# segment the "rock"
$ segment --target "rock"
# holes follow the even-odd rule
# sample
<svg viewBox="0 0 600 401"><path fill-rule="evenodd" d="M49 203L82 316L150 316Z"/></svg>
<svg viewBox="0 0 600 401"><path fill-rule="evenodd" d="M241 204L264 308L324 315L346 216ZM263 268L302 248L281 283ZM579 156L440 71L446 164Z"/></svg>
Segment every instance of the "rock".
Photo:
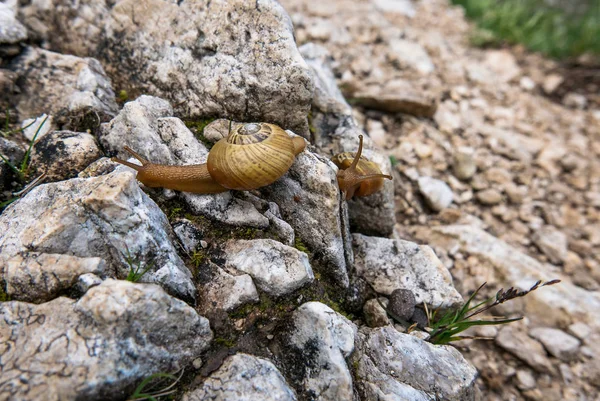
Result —
<svg viewBox="0 0 600 401"><path fill-rule="evenodd" d="M0 154L9 161L13 166L17 166L22 160L25 154L25 150L18 144L1 136L0 137ZM13 182L17 179L13 170L5 161L0 159L0 192L15 190L19 188L13 188Z"/></svg>
<svg viewBox="0 0 600 401"><path fill-rule="evenodd" d="M406 321L410 320L413 315L415 311L416 301L414 294L410 290L404 289L396 289L390 294L389 301L388 309L396 316Z"/></svg>
<svg viewBox="0 0 600 401"><path fill-rule="evenodd" d="M476 197L479 202L485 205L495 205L501 203L503 198L501 192L494 188L490 188L477 192Z"/></svg>
<svg viewBox="0 0 600 401"><path fill-rule="evenodd" d="M78 132L66 131L55 131L50 134L46 135L34 145L31 158L31 165L35 167L37 172L46 174L46 181L59 181L75 177L90 164L102 156L102 152L98 146L95 139L91 134Z"/></svg>
<svg viewBox="0 0 600 401"><path fill-rule="evenodd" d="M501 83L506 83L516 78L521 75L521 71L512 53L507 50L494 50L485 52L485 64L494 74L495 79Z"/></svg>
<svg viewBox="0 0 600 401"><path fill-rule="evenodd" d="M61 293L71 288L77 283L80 276L89 273L104 276L108 273L105 261L97 257L83 258L67 255L52 254L31 252L16 255L6 259L0 257L0 280L6 284L6 293L11 300L38 303L46 302L57 297Z"/></svg>
<svg viewBox="0 0 600 401"><path fill-rule="evenodd" d="M288 331L282 334L279 340L283 357L282 362L287 376L296 389L300 399L309 398L335 401L353 400L353 392L352 377L345 360L354 351L354 341L357 329L354 324L325 305L318 302L309 302L300 306L293 314Z"/></svg>
<svg viewBox="0 0 600 401"><path fill-rule="evenodd" d="M386 311L380 304L380 301L384 306L388 306L388 299L381 297L383 298L379 298L379 302L377 299L371 299L366 302L363 307L363 312L366 322L368 326L374 328L384 326L390 324L390 320Z"/></svg>
<svg viewBox="0 0 600 401"><path fill-rule="evenodd" d="M27 30L16 18L14 12L8 4L4 3L0 3L0 47L4 47L8 45L14 45L26 40L28 35ZM3 55L1 49L0 51L0 55Z"/></svg>
<svg viewBox="0 0 600 401"><path fill-rule="evenodd" d="M543 347L540 343L532 339L523 332L510 326L504 326L499 332L495 339L496 344L512 354L540 373L553 373L553 367L550 361L547 357Z"/></svg>
<svg viewBox="0 0 600 401"><path fill-rule="evenodd" d="M430 247L420 245L407 241L364 236L360 234L353 234L353 243L356 274L364 279L373 286L378 293L388 295L398 288L413 291L417 304L426 303L433 308L454 306L461 303L462 299L452 284L451 276Z"/></svg>
<svg viewBox="0 0 600 401"><path fill-rule="evenodd" d="M530 330L529 334L534 338L541 342L546 350L552 355L564 361L571 361L576 358L579 350L580 342L578 339L558 329L547 327L537 327Z"/></svg>
<svg viewBox="0 0 600 401"><path fill-rule="evenodd" d="M536 386L536 380L532 373L528 370L518 370L516 374L517 384L519 389L524 391L534 389Z"/></svg>
<svg viewBox="0 0 600 401"><path fill-rule="evenodd" d="M571 92L565 95L562 101L564 105L570 108L577 109L585 109L587 105L587 98L583 95Z"/></svg>
<svg viewBox="0 0 600 401"><path fill-rule="evenodd" d="M321 153L326 154L328 158L332 155L344 152L356 152L359 144L359 134L365 136L364 146L362 155L370 161L376 163L384 174L391 174L391 164L389 158L373 150L368 138L355 120L351 109L338 88L330 64L330 54L325 48L311 43L301 47L301 51L316 78L316 87L311 114L311 130L313 138L313 142ZM394 199L394 186L391 181L385 180L383 189L370 196L351 199L348 204L350 223L355 231L369 234L388 235L392 233L395 222Z"/></svg>
<svg viewBox="0 0 600 401"><path fill-rule="evenodd" d="M225 246L225 268L249 274L253 279L259 289L272 296L281 296L292 292L315 279L306 254L295 249L270 239L256 239L254 240L231 240Z"/></svg>
<svg viewBox="0 0 600 401"><path fill-rule="evenodd" d="M411 18L415 16L416 12L412 2L409 0L372 0L372 2L376 8L383 12L395 13L403 15Z"/></svg>
<svg viewBox="0 0 600 401"><path fill-rule="evenodd" d="M179 219L174 223L172 224L173 230L183 247L185 251L189 253L193 253L199 246L201 242L204 237L204 233L194 224L190 220L184 219Z"/></svg>
<svg viewBox="0 0 600 401"><path fill-rule="evenodd" d="M207 348L212 338L208 320L200 316L182 301L170 297L159 286L138 284L110 279L91 289L78 302L64 297L39 305L29 304L15 301L0 303L0 316L5 325L0 326L0 343L13 345L2 349L2 364L0 370L3 380L3 395L23 401L45 399L71 399L102 400L121 396L139 381L154 373L177 370L189 363Z"/></svg>
<svg viewBox="0 0 600 401"><path fill-rule="evenodd" d="M312 76L296 47L291 20L277 1L262 0L257 4L239 0L228 2L193 2L171 3L166 2L107 4L72 3L64 0L53 0L53 5L48 7L32 4L22 9L27 25L36 27L36 33L49 43L51 48L77 55L98 55L116 86L140 93L145 93L165 98L175 106L177 115L192 117L222 116L242 121L269 121L304 135L308 134L306 119L313 90ZM167 30L160 20L172 22ZM85 24L73 23L81 19L86 20Z"/></svg>
<svg viewBox="0 0 600 401"><path fill-rule="evenodd" d="M410 82L402 80L396 79L380 85L370 85L356 91L351 94L353 104L358 104L370 109L379 110L391 113L403 113L413 115L419 117L425 117L429 118L433 117L437 109L437 105L436 96L429 92L416 89Z"/></svg>
<svg viewBox="0 0 600 401"><path fill-rule="evenodd" d="M549 259L552 263L559 264L563 263L567 260L568 254L568 247L567 238L565 234L551 226L547 225L534 231L532 238L533 241L536 245Z"/></svg>
<svg viewBox="0 0 600 401"><path fill-rule="evenodd" d="M441 227L433 227L415 231L415 238L428 241L432 246L447 250L453 249L460 252L464 252L480 258L491 265L503 280L503 285L506 289L511 286L519 290L527 290L538 280L546 281L557 278L557 274L549 273L546 266L512 246L477 227L465 225L453 225ZM600 320L597 313L600 307L600 295L583 289L563 280L560 284L541 288L527 295L524 313L534 325L555 326L567 326L576 321L586 323L595 330L600 329Z"/></svg>
<svg viewBox="0 0 600 401"><path fill-rule="evenodd" d="M562 75L556 74L549 74L544 80L542 84L543 91L547 94L551 94L555 92L558 88L564 81L564 79Z"/></svg>
<svg viewBox="0 0 600 401"><path fill-rule="evenodd" d="M183 192L182 196L186 201L193 213L205 216L217 221L233 226L266 229L270 224L269 219L258 211L253 204L242 199L235 197L231 191L218 194L203 195Z"/></svg>
<svg viewBox="0 0 600 401"><path fill-rule="evenodd" d="M29 48L14 61L11 68L18 74L19 94L15 99L19 116L23 119L39 116L44 113L78 118L88 113L94 114L94 124L98 124L115 115L118 109L110 81L106 76L101 64L95 58L82 58L70 55L64 55L37 48ZM85 128L84 126L67 128L74 130Z"/></svg>
<svg viewBox="0 0 600 401"><path fill-rule="evenodd" d="M37 142L37 140L41 140L44 136L50 132L54 131L54 126L53 117L50 115L43 114L35 118L32 118L23 120L21 126L23 134L30 142L35 138Z"/></svg>
<svg viewBox="0 0 600 401"><path fill-rule="evenodd" d="M474 389L477 370L467 362L455 348L448 346L435 346L410 335L402 334L390 326L374 329L360 328L356 349L351 358L356 379L356 387L361 398L367 400L385 399L425 401L435 397L439 399L459 401L474 400Z"/></svg>
<svg viewBox="0 0 600 401"><path fill-rule="evenodd" d="M437 125L440 131L451 134L455 131L461 128L463 123L461 116L457 111L457 104L448 99L440 103L433 118Z"/></svg>
<svg viewBox="0 0 600 401"><path fill-rule="evenodd" d="M590 336L591 333L592 335L592 330L589 326L584 323L580 322L575 322L568 327L568 331L571 335L576 337L580 340L584 340Z"/></svg>
<svg viewBox="0 0 600 401"><path fill-rule="evenodd" d="M168 292L187 300L195 299L196 291L190 272L178 255L170 239L170 227L166 217L158 207L138 186L132 173L125 171L125 167L120 167L114 172L107 175L85 179L78 178L60 182L40 185L6 209L0 217L0 253L4 259L25 251L45 253L68 254L82 258L101 257L106 261L108 270L115 273L117 277L124 278L133 270L143 271L149 269L139 280L146 282L160 283Z"/></svg>
<svg viewBox="0 0 600 401"><path fill-rule="evenodd" d="M467 147L460 147L455 151L453 161L453 168L454 174L458 179L463 180L468 180L474 175L477 170L477 166L475 162L474 155L474 149Z"/></svg>
<svg viewBox="0 0 600 401"><path fill-rule="evenodd" d="M307 151L299 154L287 174L272 184L259 190L263 198L278 205L283 219L293 227L297 236L313 253L318 261L329 267L327 273L341 286L346 288L349 284L348 274L346 268L346 256L344 252L340 206L340 196L333 163Z"/></svg>
<svg viewBox="0 0 600 401"><path fill-rule="evenodd" d="M200 302L200 311L207 314L212 311L219 310L230 311L245 304L259 302L259 295L251 276L247 274L241 274L233 275L220 268L219 266L213 265L215 273L206 284L202 285L202 298Z"/></svg>
<svg viewBox="0 0 600 401"><path fill-rule="evenodd" d="M435 66L424 48L420 44L404 39L392 39L389 43L390 49L388 57L392 63L397 63L400 68L410 68L417 71L423 75L427 75L431 73L435 70Z"/></svg>
<svg viewBox="0 0 600 401"><path fill-rule="evenodd" d="M254 400L277 401L293 401L297 400L295 393L288 385L278 369L268 360L250 355L239 353L227 358L218 370L212 373L204 382L201 387L186 393L183 397L183 401L218 400L222 401L231 400L249 401Z"/></svg>
<svg viewBox="0 0 600 401"><path fill-rule="evenodd" d="M424 197L428 204L434 211L438 212L447 207L452 203L454 195L451 188L443 181L429 177L419 177L418 182L419 190Z"/></svg>

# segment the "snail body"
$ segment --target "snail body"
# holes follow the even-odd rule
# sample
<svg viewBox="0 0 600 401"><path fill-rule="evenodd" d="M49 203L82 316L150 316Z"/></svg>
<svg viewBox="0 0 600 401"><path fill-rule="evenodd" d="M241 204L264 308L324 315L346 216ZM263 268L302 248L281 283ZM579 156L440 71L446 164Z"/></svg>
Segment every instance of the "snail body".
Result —
<svg viewBox="0 0 600 401"><path fill-rule="evenodd" d="M354 196L360 197L370 195L380 190L384 184L384 179L393 179L390 175L382 174L377 164L368 160L361 156L363 144L363 136L359 135L359 147L357 153L347 152L341 153L333 156L331 160L338 168L337 180L339 188L345 196L346 201L350 199Z"/></svg>
<svg viewBox="0 0 600 401"><path fill-rule="evenodd" d="M227 136L216 143L209 153L207 163L183 166L175 166L150 163L128 147L123 148L141 162L141 166L116 158L111 159L132 168L138 172L137 179L148 187L159 187L194 193L207 194L224 192L228 190L250 190L271 184L285 174L291 166L295 158L305 147L304 139L299 137L292 138L282 129L276 125L264 123L238 124Z"/></svg>

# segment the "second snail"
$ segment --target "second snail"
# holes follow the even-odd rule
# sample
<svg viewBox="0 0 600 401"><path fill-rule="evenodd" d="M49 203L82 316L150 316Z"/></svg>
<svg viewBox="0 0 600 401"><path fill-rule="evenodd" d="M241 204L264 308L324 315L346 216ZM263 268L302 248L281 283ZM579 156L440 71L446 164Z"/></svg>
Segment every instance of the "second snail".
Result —
<svg viewBox="0 0 600 401"><path fill-rule="evenodd" d="M224 192L228 190L248 190L255 189L271 184L285 174L291 166L296 156L305 149L305 140L300 137L291 137L277 125L265 123L237 124L226 138L219 140L209 152L207 163L183 166L155 164L148 161L128 147L123 148L141 162L141 166L116 158L112 160L137 170L137 179L148 187L159 187L188 192L204 194ZM354 196L366 196L378 191L383 185L383 178L391 179L391 176L382 174L376 164L361 157L362 147L362 136L360 136L360 143L358 151L354 157L348 152L334 156L332 160L339 168L337 177L339 185L347 200Z"/></svg>

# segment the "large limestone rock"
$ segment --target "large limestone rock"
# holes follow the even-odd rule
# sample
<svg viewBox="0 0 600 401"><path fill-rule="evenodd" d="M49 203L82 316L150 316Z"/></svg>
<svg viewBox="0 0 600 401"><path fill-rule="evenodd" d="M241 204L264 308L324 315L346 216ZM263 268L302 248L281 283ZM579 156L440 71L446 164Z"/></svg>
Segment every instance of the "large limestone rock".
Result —
<svg viewBox="0 0 600 401"><path fill-rule="evenodd" d="M207 348L213 336L208 321L183 302L169 296L159 286L118 281L110 279L91 289L78 301L62 297L41 305L13 301L0 303L0 318L5 324L0 325L0 378L0 399L25 401L66 399L111 400L124 399L135 384L152 373L179 370Z"/></svg>
<svg viewBox="0 0 600 401"><path fill-rule="evenodd" d="M308 302L299 307L293 314L290 328L280 339L283 361L288 376L302 398L319 400L338 401L353 400L353 392L352 377L345 360L354 351L354 341L357 329L354 324L325 305L318 302Z"/></svg>
<svg viewBox="0 0 600 401"><path fill-rule="evenodd" d="M226 401L230 400L243 401L252 401L256 400L269 401L293 401L297 399L295 394L277 368L268 360L245 354L240 353L227 358L218 370L211 374L201 387L184 395L183 401L201 401L205 400Z"/></svg>
<svg viewBox="0 0 600 401"><path fill-rule="evenodd" d="M362 400L403 400L428 401L432 399L440 399L452 401L463 401L474 400L474 384L478 371L464 359L458 350L450 346L436 346L409 335L401 333L391 326L374 329L362 328L358 334L357 348L351 358L357 380L356 386Z"/></svg>
<svg viewBox="0 0 600 401"><path fill-rule="evenodd" d="M117 277L125 278L132 268L140 273L147 269L147 273L141 277L141 281L159 283L170 293L187 300L195 299L196 291L190 272L178 255L170 239L170 227L165 216L155 203L141 190L135 180L134 175L123 167L110 174L86 179L79 178L39 186L6 209L0 217L0 252L3 259L28 251L72 255L83 258L100 257L105 260L109 268Z"/></svg>
<svg viewBox="0 0 600 401"><path fill-rule="evenodd" d="M22 119L36 117L44 113L55 115L78 115L92 111L94 115L94 123L99 123L98 118L102 121L107 116L114 116L118 109L110 81L106 75L99 61L93 58L82 58L71 55L60 54L37 48L29 48L8 67L18 75L17 83L20 91L13 101Z"/></svg>
<svg viewBox="0 0 600 401"><path fill-rule="evenodd" d="M353 234L356 274L365 279L373 286L378 293L388 295L398 288L410 290L414 294L417 304L424 303L434 308L455 306L462 302L462 298L453 286L450 274L429 246L421 245L407 241L365 236L360 234Z"/></svg>
<svg viewBox="0 0 600 401"><path fill-rule="evenodd" d="M54 0L44 3L33 3L20 9L25 24L54 50L81 56L97 55L116 85L133 93L147 93L166 98L175 105L177 114L188 116L225 116L242 121L255 120L273 122L302 134L308 134L306 116L309 111L313 88L311 75L296 47L291 21L281 6L275 0L261 0L257 2L237 1L132 1L128 0L106 3L87 0L75 3L65 0Z"/></svg>

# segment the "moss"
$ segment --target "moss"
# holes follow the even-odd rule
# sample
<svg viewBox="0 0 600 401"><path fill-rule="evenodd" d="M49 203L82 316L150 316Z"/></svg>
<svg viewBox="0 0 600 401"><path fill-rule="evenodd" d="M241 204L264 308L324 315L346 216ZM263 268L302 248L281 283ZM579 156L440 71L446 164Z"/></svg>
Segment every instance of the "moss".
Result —
<svg viewBox="0 0 600 401"><path fill-rule="evenodd" d="M128 101L129 99L128 93L126 90L122 89L123 90L119 90L117 94L117 102L122 103L124 103Z"/></svg>
<svg viewBox="0 0 600 401"><path fill-rule="evenodd" d="M184 120L185 125L194 133L195 137L203 143L208 149L212 148L213 143L209 141L204 137L203 132L206 126L215 120L215 118L211 117L209 118L200 119L194 120Z"/></svg>
<svg viewBox="0 0 600 401"><path fill-rule="evenodd" d="M296 249L300 251L308 254L309 252L308 248L307 247L304 243L299 237L298 235L295 235L294 246Z"/></svg>
<svg viewBox="0 0 600 401"><path fill-rule="evenodd" d="M206 260L207 259L207 255L205 251L203 250L198 250L193 252L191 256L191 260L195 267L197 268L201 266Z"/></svg>
<svg viewBox="0 0 600 401"><path fill-rule="evenodd" d="M182 207L175 207L171 209L168 215L168 220L170 221L181 216L183 209Z"/></svg>
<svg viewBox="0 0 600 401"><path fill-rule="evenodd" d="M215 338L214 342L219 345L224 346L228 348L232 348L236 345L236 341L233 339L226 338L222 337L219 337Z"/></svg>
<svg viewBox="0 0 600 401"><path fill-rule="evenodd" d="M3 282L0 282L0 302L6 302L11 300L9 295L7 294L5 290L5 286Z"/></svg>

